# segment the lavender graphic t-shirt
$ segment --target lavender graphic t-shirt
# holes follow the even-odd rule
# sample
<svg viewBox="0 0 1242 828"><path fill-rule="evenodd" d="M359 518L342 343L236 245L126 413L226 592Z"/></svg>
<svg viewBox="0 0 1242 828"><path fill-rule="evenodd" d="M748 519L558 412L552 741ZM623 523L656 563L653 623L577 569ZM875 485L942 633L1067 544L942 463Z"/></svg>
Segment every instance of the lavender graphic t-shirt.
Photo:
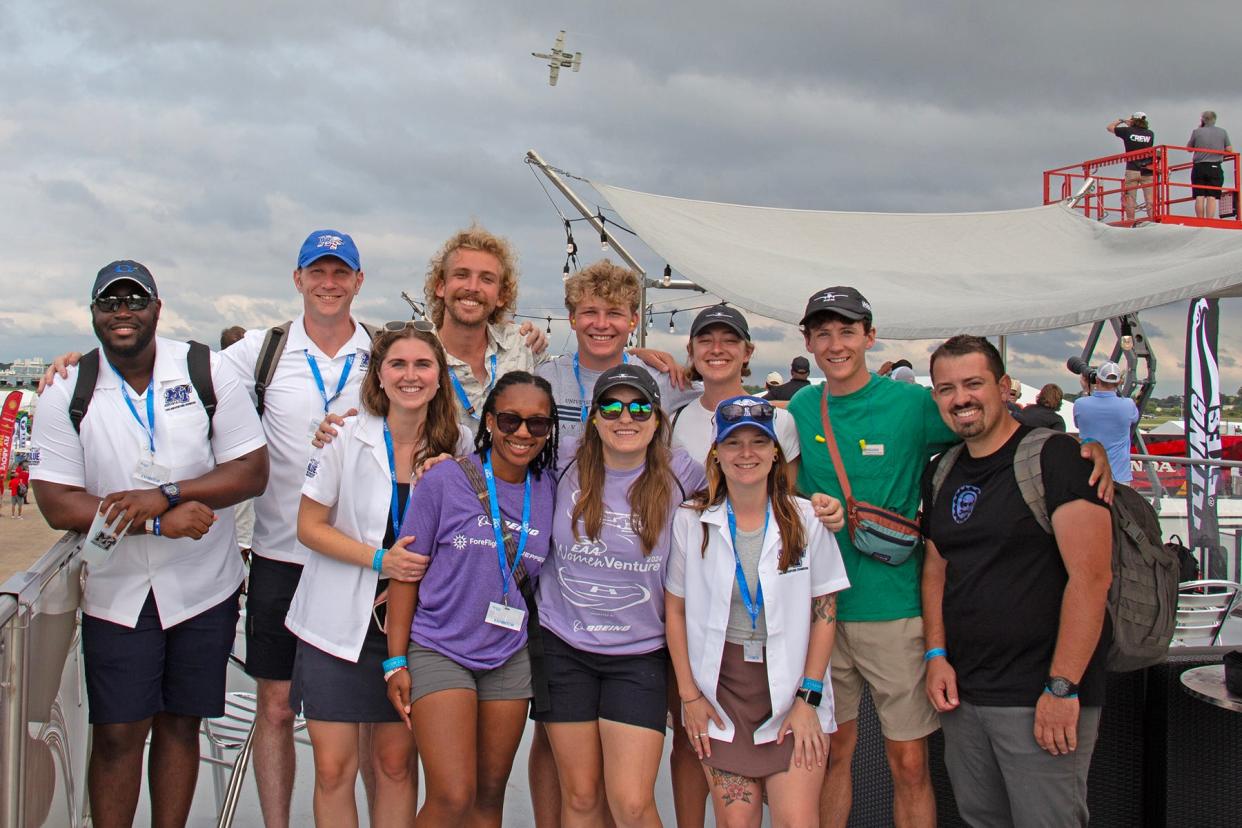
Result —
<svg viewBox="0 0 1242 828"><path fill-rule="evenodd" d="M682 499L682 490L690 497L705 485L704 469L683 450L674 449L671 466L683 489L674 484L664 528L654 549L644 557L641 540L634 529L629 497L629 488L645 474L645 466L625 472L605 470L603 521L599 538L588 539L580 523L578 529L582 539L577 539L569 518L579 495L578 464L568 467L557 488L557 505L553 528L553 551L539 587L540 624L574 647L589 652L612 655L632 655L656 651L665 645L663 589L665 566L669 551L672 516Z"/></svg>
<svg viewBox="0 0 1242 828"><path fill-rule="evenodd" d="M410 636L414 642L443 654L467 669L484 670L498 668L527 643L526 629L529 618L524 618L520 633L484 622L491 601L502 602L502 582L491 518L456 461L444 461L429 470L416 487L400 533L416 537L408 549L432 557L421 584ZM549 471L532 481L530 532L522 561L533 578L537 578L548 551L553 514L554 478ZM495 480L501 515L516 540L521 528L524 484ZM525 601L510 575L508 605L525 610ZM482 468L477 454L471 454L469 461Z"/></svg>

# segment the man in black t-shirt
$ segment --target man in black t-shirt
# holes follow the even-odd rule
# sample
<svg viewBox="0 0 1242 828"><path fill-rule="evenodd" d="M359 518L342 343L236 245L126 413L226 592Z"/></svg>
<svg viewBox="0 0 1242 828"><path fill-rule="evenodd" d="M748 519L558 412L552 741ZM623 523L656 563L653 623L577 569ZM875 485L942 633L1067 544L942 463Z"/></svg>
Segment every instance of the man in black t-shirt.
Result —
<svg viewBox="0 0 1242 828"><path fill-rule="evenodd" d="M806 357L799 356L792 359L789 381L769 389L766 398L771 401L790 401L795 393L810 384L809 378L810 364Z"/></svg>
<svg viewBox="0 0 1242 828"><path fill-rule="evenodd" d="M1153 159L1149 156L1127 161L1123 189L1123 216L1126 221L1134 221L1136 204L1135 191L1141 186L1144 191L1145 205L1150 218L1153 204L1152 168ZM1127 153L1143 150L1151 150L1155 145L1153 132L1149 129L1146 112L1136 112L1128 119L1118 119L1107 126L1107 130L1122 139Z"/></svg>
<svg viewBox="0 0 1242 828"><path fill-rule="evenodd" d="M925 553L922 588L928 695L940 713L945 739L945 759L961 815L972 825L1087 825L1086 782L1104 695L1103 659L1109 637L1105 605L1111 574L1111 517L1087 480L1090 464L1081 458L1076 440L1055 434L1044 444L1039 459L1052 535L1041 528L1017 485L1014 464L1019 443L1032 430L1008 415L1003 395L1010 384L997 349L979 337L957 336L943 344L931 357L933 393L943 419L966 443L934 498L931 485L940 457L930 463L923 482Z"/></svg>

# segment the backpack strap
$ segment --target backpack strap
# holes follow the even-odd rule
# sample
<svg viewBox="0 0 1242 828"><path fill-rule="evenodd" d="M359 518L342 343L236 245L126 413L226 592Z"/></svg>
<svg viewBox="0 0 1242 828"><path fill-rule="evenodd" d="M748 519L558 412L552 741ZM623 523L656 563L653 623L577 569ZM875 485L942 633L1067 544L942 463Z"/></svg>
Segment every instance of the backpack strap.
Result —
<svg viewBox="0 0 1242 828"><path fill-rule="evenodd" d="M681 415L689 403L686 403L679 407L672 413L670 423L670 434L676 426Z"/></svg>
<svg viewBox="0 0 1242 828"><path fill-rule="evenodd" d="M1053 529L1047 507L1044 484L1042 479L1041 458L1042 449L1048 440L1058 432L1046 428L1036 428L1022 438L1016 450L1014 460L1014 469L1016 482L1024 500L1039 526L1048 534L1053 534Z"/></svg>
<svg viewBox="0 0 1242 828"><path fill-rule="evenodd" d="M75 386L69 407L69 417L75 431L80 434L82 421L91 403L99 373L100 363L100 355L99 348L95 348L83 355L78 363L78 372Z"/></svg>
<svg viewBox="0 0 1242 828"><path fill-rule="evenodd" d="M931 489L931 502L926 506L929 513L936 500L941 489L949 474L965 447L965 443L958 443L941 454L933 474Z"/></svg>
<svg viewBox="0 0 1242 828"><path fill-rule="evenodd" d="M207 440L211 440L214 434L213 421L217 403L211 371L211 349L203 343L191 340L187 357L188 370L191 382L200 401L206 411L208 419Z"/></svg>
<svg viewBox="0 0 1242 828"><path fill-rule="evenodd" d="M832 428L828 408L828 391L827 382L825 382L821 394L821 417L823 432L823 436L830 454L834 468L846 502L847 511L852 514L855 509L851 488Z"/></svg>
<svg viewBox="0 0 1242 828"><path fill-rule="evenodd" d="M268 330L261 346L254 373L256 404L256 409L261 419L265 409L265 393L273 378L281 355L284 349L293 321L286 322Z"/></svg>

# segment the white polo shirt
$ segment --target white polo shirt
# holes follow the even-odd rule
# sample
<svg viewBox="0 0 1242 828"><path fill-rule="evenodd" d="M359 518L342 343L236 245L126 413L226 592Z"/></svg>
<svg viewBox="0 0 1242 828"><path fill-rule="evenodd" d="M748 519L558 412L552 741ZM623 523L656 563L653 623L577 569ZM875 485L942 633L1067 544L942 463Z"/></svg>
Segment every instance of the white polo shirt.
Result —
<svg viewBox="0 0 1242 828"><path fill-rule="evenodd" d="M236 546L233 508L215 510L218 520L201 540L164 538L145 534L124 537L103 563L89 566L82 607L88 615L133 628L149 592L154 591L162 625L165 629L207 610L229 597L241 583L245 572ZM81 434L75 433L67 412L77 379L77 367L70 368L69 380L50 385L41 396L34 427L31 478L81 488L99 498L118 491L155 487L132 476L148 440L122 396L119 378L102 357L92 402L81 424ZM153 379L156 463L169 468L173 482L197 478L223 463L250 453L266 444L259 420L240 385L216 354L212 354L212 379L217 400L212 439L207 441L208 418L189 379L186 343L157 337ZM130 398L145 420L145 392L140 396L127 386Z"/></svg>
<svg viewBox="0 0 1242 828"><path fill-rule="evenodd" d="M305 467L301 494L330 508L330 523L345 535L379 549L389 525L392 490L383 431L383 419L365 412L348 420L334 441L315 453ZM354 662L358 660L367 633L379 574L368 566L363 567L314 551L298 542L298 548L307 558L285 624L300 639L331 655ZM460 434L455 454L469 453L474 440L468 429L459 426Z"/></svg>
<svg viewBox="0 0 1242 828"><path fill-rule="evenodd" d="M303 315L293 321L273 378L265 394L265 410L261 423L268 442L270 469L267 489L256 500L252 551L260 557L304 565L307 551L296 543L296 522L305 467L313 451L311 425L324 417L324 401L307 361L307 354L315 358L328 398L333 396L349 356L354 356L350 372L339 396L329 404L329 411L339 414L358 406L360 385L368 364L371 347L370 337L356 320L353 335L332 358L313 343L305 331ZM249 330L241 340L222 352L223 360L255 403L254 373L268 329Z"/></svg>
<svg viewBox="0 0 1242 828"><path fill-rule="evenodd" d="M700 400L693 400L678 412L672 412L676 419L672 435L672 445L683 449L701 464L705 464L710 449L715 439L714 408L710 410L703 406ZM776 408L774 427L785 459L790 462L800 456L800 443L795 420L789 412L781 408Z"/></svg>
<svg viewBox="0 0 1242 828"><path fill-rule="evenodd" d="M547 351L537 355L525 344L525 339L519 332L519 326L512 322L505 322L498 325L488 324L484 364L487 375L482 381L475 377L469 364L450 353L446 353L447 365L456 378L474 412L474 416L470 415L461 400L455 383L451 389L459 423L475 434L478 429L483 405L496 379L511 371L519 370L534 373L536 367L552 358ZM496 363L493 371L493 357Z"/></svg>
<svg viewBox="0 0 1242 828"><path fill-rule="evenodd" d="M823 529L807 500L797 498L808 542L801 563L779 573L780 537L777 521L769 522L757 568L764 598L763 610L767 633L765 654L772 716L754 734L755 745L776 741L780 724L791 708L802 679L810 636L812 598L846 589L849 583L834 536ZM717 691L736 568L725 508L722 503L700 513L683 506L675 513L672 530L672 547L667 566L666 591L684 598L689 656L695 683L724 721L723 729L708 721L710 738L732 742L735 727L717 701ZM836 731L830 681L825 681L822 701L817 711L824 733ZM709 539L705 554L699 554L704 531Z"/></svg>

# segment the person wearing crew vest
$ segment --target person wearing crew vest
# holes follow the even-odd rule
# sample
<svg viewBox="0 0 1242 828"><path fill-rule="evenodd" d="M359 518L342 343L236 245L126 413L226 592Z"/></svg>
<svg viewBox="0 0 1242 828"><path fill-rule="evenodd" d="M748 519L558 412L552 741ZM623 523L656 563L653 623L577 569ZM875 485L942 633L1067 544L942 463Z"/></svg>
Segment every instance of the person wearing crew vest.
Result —
<svg viewBox="0 0 1242 828"><path fill-rule="evenodd" d="M811 502L795 497L774 426L774 406L758 397L740 396L723 399L716 409L715 439L706 469L708 486L674 516L672 551L666 578L666 636L682 703L680 720L710 782L717 824L759 824L765 799L771 808L773 824L816 824L828 746L825 735L836 729L831 688L825 681L834 638L836 594L849 584L834 538L817 520ZM819 493L813 497L822 503L829 498Z"/></svg>
<svg viewBox="0 0 1242 828"><path fill-rule="evenodd" d="M99 271L91 295L92 324L101 346L71 372L98 371L80 403L75 382L62 382L43 390L34 427L30 474L40 509L51 527L87 534L90 553L82 604L82 641L92 739L87 781L93 824L102 828L132 825L142 784L144 740L151 735L150 790L153 824L185 825L199 769L200 718L224 715L226 669L238 619L238 597L245 570L236 549L232 505L262 492L268 476L268 456L263 431L241 385L205 345L172 341L155 335L162 306L151 271L137 261L112 262ZM195 348L209 360L210 392L193 366ZM94 522L98 511L113 530L109 535Z"/></svg>
<svg viewBox="0 0 1242 828"><path fill-rule="evenodd" d="M356 767L371 763L376 783L372 812L378 824L411 825L417 802L416 748L413 736L388 701L382 663L387 657L387 640L376 608L390 580L413 581L425 570L427 559L405 549L411 538L397 535L418 469L428 458L466 453L471 447L471 433L457 423L443 350L427 323L395 322L375 339L360 391L362 414L346 422L336 440L313 456L306 467L298 520L298 541L310 551L285 623L299 637L292 681L292 702L307 719L315 760L314 812L320 824L357 824L358 816L354 798ZM370 755L359 756L359 723L374 723Z"/></svg>
<svg viewBox="0 0 1242 828"><path fill-rule="evenodd" d="M1154 202L1152 158L1148 157L1130 160L1126 162L1123 187L1123 218L1127 221L1134 222L1136 211L1136 191L1141 187L1144 192L1145 206L1150 217ZM1140 111L1132 114L1130 118L1119 118L1105 128L1122 140L1126 153L1152 149L1155 145L1154 134L1148 127L1148 121L1146 113Z"/></svg>

